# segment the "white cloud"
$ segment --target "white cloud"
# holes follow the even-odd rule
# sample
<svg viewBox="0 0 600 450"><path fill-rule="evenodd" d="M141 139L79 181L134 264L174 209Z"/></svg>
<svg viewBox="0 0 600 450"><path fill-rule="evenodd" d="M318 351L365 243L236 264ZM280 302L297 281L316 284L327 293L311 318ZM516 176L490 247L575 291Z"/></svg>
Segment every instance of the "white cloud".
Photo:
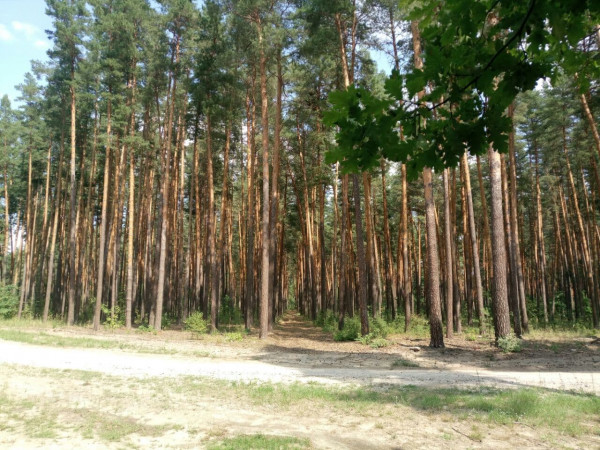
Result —
<svg viewBox="0 0 600 450"><path fill-rule="evenodd" d="M13 34L10 32L4 24L0 24L0 41L3 41L8 42L13 40L14 38Z"/></svg>
<svg viewBox="0 0 600 450"><path fill-rule="evenodd" d="M12 26L15 31L24 34L27 40L33 40L39 32L39 29L35 26L31 24L23 22L17 21L12 21Z"/></svg>
<svg viewBox="0 0 600 450"><path fill-rule="evenodd" d="M35 47L44 49L49 48L49 43L50 42L41 40L37 40L33 43Z"/></svg>

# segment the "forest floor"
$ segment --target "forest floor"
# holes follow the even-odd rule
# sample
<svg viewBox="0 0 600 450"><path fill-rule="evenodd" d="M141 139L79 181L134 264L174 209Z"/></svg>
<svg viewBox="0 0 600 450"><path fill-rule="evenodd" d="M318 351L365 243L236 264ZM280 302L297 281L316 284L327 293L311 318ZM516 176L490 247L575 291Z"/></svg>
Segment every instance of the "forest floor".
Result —
<svg viewBox="0 0 600 450"><path fill-rule="evenodd" d="M520 353L504 353L491 345L490 338L460 336L447 340L445 349L429 349L426 337L395 335L388 338L392 345L377 350L356 342L335 342L331 336L294 313L288 313L266 340L229 334L194 337L188 332L175 331L149 332L117 330L96 331L81 327L0 326L0 447L63 448L128 448L133 447L193 448L224 444L240 435L293 436L291 443L276 444L274 448L414 448L511 448L517 446L548 448L600 448L600 341L596 335L549 333L528 335ZM556 422L533 409L559 409L564 404L585 404L573 426L559 417ZM234 443L230 447L262 448L268 444L252 442L244 444Z"/></svg>

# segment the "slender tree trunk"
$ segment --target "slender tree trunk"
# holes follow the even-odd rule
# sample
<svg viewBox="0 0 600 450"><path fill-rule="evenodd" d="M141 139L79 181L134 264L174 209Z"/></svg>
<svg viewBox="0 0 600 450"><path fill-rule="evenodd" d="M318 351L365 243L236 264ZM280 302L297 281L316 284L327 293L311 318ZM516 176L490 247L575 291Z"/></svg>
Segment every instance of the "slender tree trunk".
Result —
<svg viewBox="0 0 600 450"><path fill-rule="evenodd" d="M77 208L78 204L77 199L76 168L76 112L75 75L74 60L71 69L71 116L70 133L71 147L70 170L70 223L69 246L69 281L68 306L67 325L73 325L75 317L75 298L77 278L76 269L76 230Z"/></svg>
<svg viewBox="0 0 600 450"><path fill-rule="evenodd" d="M126 300L125 325L127 329L131 328L132 322L132 308L135 294L134 277L134 250L135 216L135 152L133 144L129 144L129 202L127 210L128 221L127 252L127 277ZM130 117L129 129L131 138L135 137L135 98L136 78L134 74L131 83L132 97L130 106L132 110ZM135 60L132 68L135 69Z"/></svg>
<svg viewBox="0 0 600 450"><path fill-rule="evenodd" d="M358 264L359 288L359 305L361 325L361 333L363 336L369 333L369 327L366 302L367 292L367 278L363 231L362 224L362 215L360 201L360 192L358 175L352 174L353 187L354 207L356 227L357 250Z"/></svg>
<svg viewBox="0 0 600 450"><path fill-rule="evenodd" d="M246 257L246 275L245 298L245 325L247 330L253 327L254 315L254 256L255 224L253 211L255 206L254 170L254 154L255 152L253 142L254 124L253 126L254 114L250 112L251 104L251 96L247 94L246 102L247 104L247 132L248 160L247 164L248 180L248 185L247 222ZM254 76L252 82L252 89L254 89ZM254 104L251 108L254 109Z"/></svg>
<svg viewBox="0 0 600 450"><path fill-rule="evenodd" d="M269 261L270 257L269 249L270 239L270 228L269 224L270 214L269 163L269 121L268 108L266 56L264 47L262 23L257 13L258 22L257 20L260 54L261 99L262 145L262 225L262 251L261 274L260 317L260 331L259 335L262 340L267 337L269 329L269 302L270 298L269 294L270 288L269 271L270 265Z"/></svg>
<svg viewBox="0 0 600 450"><path fill-rule="evenodd" d="M44 323L48 320L50 302L52 291L54 271L54 265L56 241L59 223L62 188L62 169L64 150L64 131L61 136L59 161L57 169L57 175L58 179L56 187L54 216L52 228L52 234L50 248L45 298L43 318Z"/></svg>
<svg viewBox="0 0 600 450"><path fill-rule="evenodd" d="M207 236L209 248L208 248L210 268L210 302L211 332L217 332L218 312L218 299L219 281L218 264L216 254L216 230L214 200L214 183L213 164L212 141L212 127L211 114L209 110L206 115L206 119L207 179L208 210L207 215Z"/></svg>
<svg viewBox="0 0 600 450"><path fill-rule="evenodd" d="M279 46L276 57L277 61L277 81L276 104L273 148L272 175L273 179L271 187L270 228L269 252L270 250L269 269L269 278L271 281L269 298L271 302L270 308L271 314L269 324L271 329L277 313L281 280L279 273L279 266L281 263L278 259L278 250L277 246L279 227L279 188L280 166L280 141L282 110L283 81L281 56L282 50Z"/></svg>
<svg viewBox="0 0 600 450"><path fill-rule="evenodd" d="M444 191L444 215L445 235L446 257L446 315L447 323L446 338L453 338L453 292L454 288L453 283L452 238L450 210L450 198L448 174L449 169L444 169L443 173Z"/></svg>
<svg viewBox="0 0 600 450"><path fill-rule="evenodd" d="M110 173L111 131L111 120L112 108L110 97L107 103L107 141L105 151L105 160L103 184L103 192L101 212L100 234L98 252L99 250L96 292L96 300L93 327L95 331L99 330L102 300L103 295L105 266L106 261L105 256L106 241L108 214L108 194L110 179Z"/></svg>
<svg viewBox="0 0 600 450"><path fill-rule="evenodd" d="M471 247L473 262L473 269L475 277L475 283L477 299L477 309L479 320L479 330L482 335L485 330L485 322L483 298L483 294L481 274L479 255L479 250L477 242L473 202L470 178L470 171L466 152L462 158L462 162L465 180L465 187L468 210L469 232L471 243Z"/></svg>
<svg viewBox="0 0 600 450"><path fill-rule="evenodd" d="M171 86L168 110L168 117L165 125L166 131L166 136L164 144L164 152L162 177L161 209L162 215L160 237L160 251L158 273L154 327L157 331L162 328L162 318L164 301L166 256L169 251L167 247L167 231L169 219L169 197L171 162L171 153L172 129L174 110L174 104L176 99L177 89L177 79L173 74L168 81ZM180 39L177 35L174 56L174 64L178 64L180 45Z"/></svg>
<svg viewBox="0 0 600 450"><path fill-rule="evenodd" d="M510 187L509 191L510 197L510 210L511 232L510 241L511 251L514 255L514 266L516 270L516 274L518 295L518 307L520 315L520 325L515 331L518 336L521 329L526 334L529 330L525 290L523 268L521 258L521 253L519 233L518 219L516 163L514 136L514 131L511 131L509 138L509 152L510 166L509 175ZM510 117L514 117L514 106L510 105L508 113Z"/></svg>
<svg viewBox="0 0 600 450"><path fill-rule="evenodd" d="M492 301L495 331L496 340L508 336L511 332L508 301L507 282L507 277L506 270L507 264L502 201L502 191L501 168L500 154L495 151L491 145L488 147L488 154L490 169L492 224L492 244L493 272L494 270Z"/></svg>

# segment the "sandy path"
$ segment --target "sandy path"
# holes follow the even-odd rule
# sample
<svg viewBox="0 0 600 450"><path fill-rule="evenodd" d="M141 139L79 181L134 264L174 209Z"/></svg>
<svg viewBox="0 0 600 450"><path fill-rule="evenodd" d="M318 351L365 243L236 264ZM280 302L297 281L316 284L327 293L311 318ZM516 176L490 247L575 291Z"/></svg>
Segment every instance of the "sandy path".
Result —
<svg viewBox="0 0 600 450"><path fill-rule="evenodd" d="M600 394L600 373L596 371L582 372L552 371L514 371L483 369L463 369L449 370L397 368L393 369L345 368L324 367L316 368L290 364L273 364L245 359L231 360L216 358L195 358L179 356L147 355L114 350L46 347L0 340L0 363L55 369L67 369L91 371L120 376L141 377L164 377L195 376L237 381L255 381L288 383L313 381L331 384L349 383L360 384L373 384L420 385L434 387L471 387L475 386L508 387L526 386L579 391Z"/></svg>

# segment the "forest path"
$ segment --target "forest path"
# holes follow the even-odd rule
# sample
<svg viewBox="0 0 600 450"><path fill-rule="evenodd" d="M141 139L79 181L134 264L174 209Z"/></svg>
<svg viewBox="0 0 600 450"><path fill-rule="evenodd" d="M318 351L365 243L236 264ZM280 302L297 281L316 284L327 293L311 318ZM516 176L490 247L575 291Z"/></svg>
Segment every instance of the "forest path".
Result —
<svg viewBox="0 0 600 450"><path fill-rule="evenodd" d="M392 339L392 345L382 349L372 349L356 342L334 342L332 337L295 313L287 313L266 340L245 339L241 342L226 343L200 339L176 342L168 341L172 348L193 348L200 357L189 354L144 354L120 349L76 348L43 346L0 340L0 364L12 364L42 368L83 370L121 376L140 377L160 377L195 376L246 382L254 381L290 383L297 382L317 382L329 384L396 385L420 385L434 387L478 386L509 387L527 386L579 391L600 394L600 352L597 345L568 350L565 355L540 351L515 355L505 355L491 348L464 348L465 340L449 341L445 350L427 349L424 340L404 340ZM133 335L112 337L128 342L137 337ZM147 341L163 342L160 335ZM412 352L415 345L420 345L418 352Z"/></svg>

